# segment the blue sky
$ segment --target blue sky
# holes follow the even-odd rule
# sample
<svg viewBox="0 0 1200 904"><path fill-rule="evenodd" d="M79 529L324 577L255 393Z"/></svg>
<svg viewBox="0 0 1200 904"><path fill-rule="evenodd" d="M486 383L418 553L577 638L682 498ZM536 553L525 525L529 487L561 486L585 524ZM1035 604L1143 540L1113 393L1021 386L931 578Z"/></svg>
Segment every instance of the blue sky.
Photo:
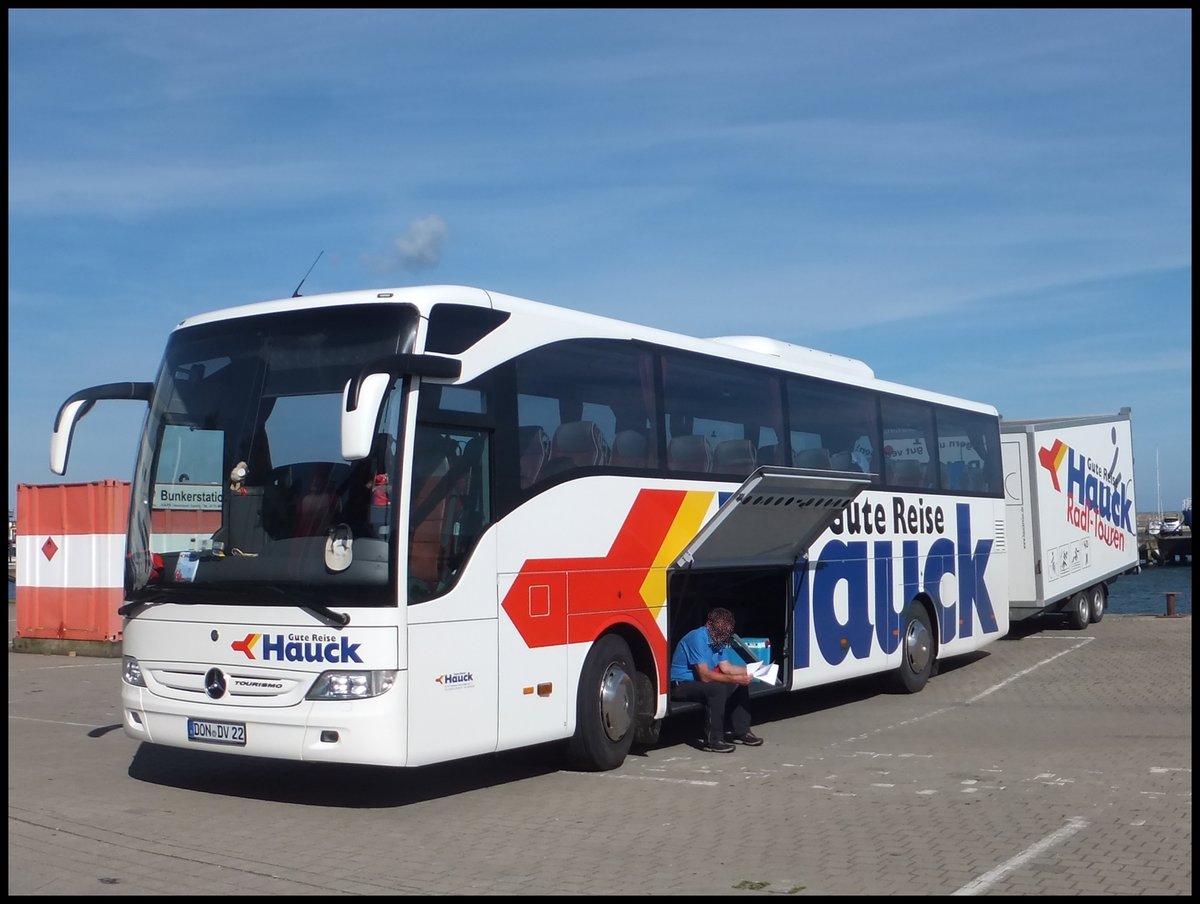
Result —
<svg viewBox="0 0 1200 904"><path fill-rule="evenodd" d="M427 283L467 284L698 335L761 334L866 360L880 377L996 404L1009 419L1133 411L1138 509L1176 509L1191 492L1192 11L1175 10L812 11L9 10L9 509L19 484L130 478L143 405L104 402L80 424L66 478L48 471L48 443L55 412L70 393L95 383L152 379L170 329L187 314L290 295L320 252L303 294Z"/></svg>

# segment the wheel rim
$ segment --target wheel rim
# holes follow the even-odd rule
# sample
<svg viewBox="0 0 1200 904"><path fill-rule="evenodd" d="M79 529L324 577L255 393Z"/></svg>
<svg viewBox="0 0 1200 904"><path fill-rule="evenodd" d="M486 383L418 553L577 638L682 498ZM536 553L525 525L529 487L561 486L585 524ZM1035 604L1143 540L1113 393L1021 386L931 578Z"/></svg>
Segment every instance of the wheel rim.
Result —
<svg viewBox="0 0 1200 904"><path fill-rule="evenodd" d="M1080 619L1086 623L1090 618L1091 611L1088 597L1084 594L1080 594L1078 598L1078 602L1077 606Z"/></svg>
<svg viewBox="0 0 1200 904"><path fill-rule="evenodd" d="M601 719L605 733L611 741L619 741L626 735L634 721L634 683L631 676L620 663L611 663L606 670L600 685L600 701Z"/></svg>
<svg viewBox="0 0 1200 904"><path fill-rule="evenodd" d="M1105 597L1104 592L1098 589L1094 591L1091 608L1091 616L1094 620L1098 620L1104 613L1105 605Z"/></svg>
<svg viewBox="0 0 1200 904"><path fill-rule="evenodd" d="M919 674L923 673L929 664L932 650L931 635L924 622L913 617L908 623L905 634L904 652L908 666L914 673Z"/></svg>

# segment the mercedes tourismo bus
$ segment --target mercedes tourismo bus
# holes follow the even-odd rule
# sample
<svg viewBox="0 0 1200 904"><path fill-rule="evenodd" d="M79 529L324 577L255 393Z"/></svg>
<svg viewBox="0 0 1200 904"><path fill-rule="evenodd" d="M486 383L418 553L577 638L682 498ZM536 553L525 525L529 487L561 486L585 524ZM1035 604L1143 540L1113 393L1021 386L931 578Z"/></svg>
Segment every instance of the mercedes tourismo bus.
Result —
<svg viewBox="0 0 1200 904"><path fill-rule="evenodd" d="M694 338L472 288L439 286L298 297L187 318L172 331L155 382L105 384L73 394L58 412L50 468L64 474L74 425L96 400L122 398L149 403L133 478L125 563L122 708L125 733L144 742L293 760L416 766L561 739L578 769L614 769L634 744L653 745L662 719L693 706L668 699L668 662L675 642L717 604L734 611L740 637L756 639L748 656L777 663L778 678L751 686L756 698L882 672L910 693L921 690L942 658L977 650L1007 633L1008 615L999 419L994 407L879 380L863 362L759 337Z"/></svg>

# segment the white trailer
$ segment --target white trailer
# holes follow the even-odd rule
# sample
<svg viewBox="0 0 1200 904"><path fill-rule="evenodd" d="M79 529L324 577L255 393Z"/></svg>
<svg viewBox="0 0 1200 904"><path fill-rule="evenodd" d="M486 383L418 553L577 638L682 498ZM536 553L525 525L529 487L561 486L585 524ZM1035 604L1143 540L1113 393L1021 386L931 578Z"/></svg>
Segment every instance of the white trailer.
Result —
<svg viewBox="0 0 1200 904"><path fill-rule="evenodd" d="M1077 630L1101 619L1107 606L1108 586L1124 573L1137 570L1139 561L1130 408L1122 408L1117 415L1109 415L1001 421L1002 456L1005 476L1006 526L1010 584L1010 617L1013 622L1049 612L1063 612Z"/></svg>

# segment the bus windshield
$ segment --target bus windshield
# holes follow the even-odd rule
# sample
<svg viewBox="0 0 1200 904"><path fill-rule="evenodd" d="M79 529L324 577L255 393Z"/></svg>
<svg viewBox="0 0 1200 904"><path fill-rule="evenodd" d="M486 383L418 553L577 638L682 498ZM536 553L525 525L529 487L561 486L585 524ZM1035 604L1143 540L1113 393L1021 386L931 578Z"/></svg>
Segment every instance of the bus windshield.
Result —
<svg viewBox="0 0 1200 904"><path fill-rule="evenodd" d="M396 455L403 394L396 383L386 401L370 457L350 463L341 458L339 424L343 387L367 361L413 350L418 314L410 306L362 304L333 306L220 320L181 328L169 340L144 429L133 481L125 579L127 598L133 602L166 601L303 605L311 594L326 605L395 605L391 488L397 486Z"/></svg>

